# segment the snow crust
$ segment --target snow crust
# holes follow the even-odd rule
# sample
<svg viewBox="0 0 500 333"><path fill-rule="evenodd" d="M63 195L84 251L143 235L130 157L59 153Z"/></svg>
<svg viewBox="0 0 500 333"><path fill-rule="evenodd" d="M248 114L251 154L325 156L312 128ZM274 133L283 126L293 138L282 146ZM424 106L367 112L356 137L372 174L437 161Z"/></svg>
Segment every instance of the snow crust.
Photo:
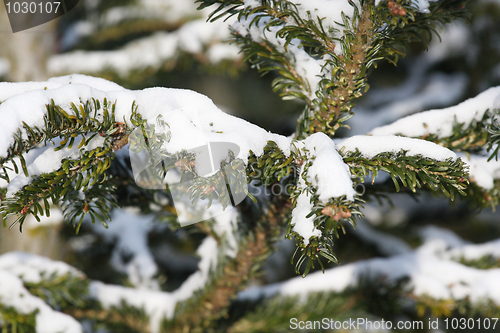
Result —
<svg viewBox="0 0 500 333"><path fill-rule="evenodd" d="M500 87L493 87L481 93L475 97L469 99L457 105L443 109L426 111L402 118L391 124L373 129L370 133L374 135L382 135L399 134L411 137L422 137L430 133L434 134L441 138L450 136L452 132L454 120L467 126L474 120L480 121L487 110L491 110L500 106L499 100L500 94Z"/></svg>
<svg viewBox="0 0 500 333"><path fill-rule="evenodd" d="M17 276L22 277L24 281L32 283L38 283L42 281L42 271L47 275L55 274L59 276L70 274L76 276L84 276L79 271L66 263L53 261L44 257L21 252L10 252L0 256L0 270L6 270Z"/></svg>
<svg viewBox="0 0 500 333"><path fill-rule="evenodd" d="M77 44L79 40L92 34L98 33L99 29L103 29L122 24L126 24L127 21L139 20L171 23L174 26L187 20L202 17L206 18L210 12L210 8L200 11L197 10L197 6L194 2L186 0L139 0L130 5L119 6L115 6L103 11L98 10L99 0L88 0L84 5L89 14L85 20L77 21L64 30L61 40L61 45L63 50L67 50Z"/></svg>
<svg viewBox="0 0 500 333"><path fill-rule="evenodd" d="M456 159L457 155L449 149L428 141L391 135L369 136L364 136L360 135L351 137L341 142L339 146L343 147L346 151L350 151L354 152L357 148L365 158L371 159L382 152L397 153L403 150L407 151L406 156L414 156L419 155L441 161L451 158Z"/></svg>

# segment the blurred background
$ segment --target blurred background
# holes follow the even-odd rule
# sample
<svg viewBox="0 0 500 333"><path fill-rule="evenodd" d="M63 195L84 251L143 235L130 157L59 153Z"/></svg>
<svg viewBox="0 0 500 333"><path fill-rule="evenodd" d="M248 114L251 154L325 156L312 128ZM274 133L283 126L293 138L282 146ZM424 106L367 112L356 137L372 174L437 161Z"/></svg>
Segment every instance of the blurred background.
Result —
<svg viewBox="0 0 500 333"><path fill-rule="evenodd" d="M199 11L191 0L80 0L76 8L60 18L38 27L13 34L10 30L4 4L0 2L0 81L42 81L55 76L78 73L106 78L130 89L140 89L157 86L191 89L208 96L223 110L277 133L289 135L294 131L295 121L304 106L298 102L281 100L271 89L272 75L262 77L244 61L236 46L229 43L230 37L229 27L234 18L224 21L206 22L211 9ZM343 130L339 136L362 134L374 128L415 112L454 105L491 87L500 85L500 0L472 0L469 5L471 15L469 25L463 19L443 27L437 27L441 37L433 36L427 51L421 44L412 44L408 54L396 66L382 61L369 77L370 90L356 103L355 116L348 122L352 130ZM134 211L116 210L108 231L100 225L85 224L76 236L73 227L64 223L60 212L55 208L51 216L38 223L34 219L26 221L22 235L16 228L0 228L0 254L12 251L26 251L64 261L83 271L91 279L137 287L172 291L188 276L196 270L197 259L193 254L202 237L189 227L173 231L150 216L140 215ZM425 193L416 197L404 193L390 196L380 202L373 200L367 203L364 218L355 232L351 227L336 243L336 253L342 264L375 257L387 257L418 246L428 237L442 237L457 244L482 243L500 238L500 214L490 209L479 211L460 201L450 205L447 199L434 197ZM278 246L277 252L269 258L260 275L251 285L258 286L286 280L296 275L290 260L294 247L293 241L283 241ZM379 317L412 316L403 311L376 305L369 311ZM486 258L485 268L500 267L500 258ZM377 233L381 233L399 245L385 247ZM377 294L368 295L375 304L392 301ZM237 319L239 315L235 307L231 313ZM242 301L238 306L252 306Z"/></svg>

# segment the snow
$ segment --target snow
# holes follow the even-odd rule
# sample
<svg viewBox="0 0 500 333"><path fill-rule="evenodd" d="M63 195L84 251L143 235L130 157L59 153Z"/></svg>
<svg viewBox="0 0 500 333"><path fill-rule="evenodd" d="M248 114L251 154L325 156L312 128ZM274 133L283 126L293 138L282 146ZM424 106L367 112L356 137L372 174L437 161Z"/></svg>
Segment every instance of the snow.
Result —
<svg viewBox="0 0 500 333"><path fill-rule="evenodd" d="M216 234L220 237L225 237L228 245L228 247L225 251L226 255L232 258L236 258L239 248L237 236L238 224L239 213L236 209L232 209L224 213L214 217L215 222L212 226L212 228Z"/></svg>
<svg viewBox="0 0 500 333"><path fill-rule="evenodd" d="M349 138L341 142L339 146L344 148L344 151L349 151L354 152L357 148L365 158L371 159L380 154L386 152L395 154L403 150L407 151L406 156L415 156L420 155L423 157L431 158L440 161L448 160L449 158L454 159L458 158L455 153L448 149L431 142L423 140L389 135L369 136L357 135Z"/></svg>
<svg viewBox="0 0 500 333"><path fill-rule="evenodd" d="M199 11L196 4L192 1L186 0L147 0L135 1L132 5L119 6L115 6L103 11L98 11L98 1L94 0L83 3L88 14L86 19L77 21L64 30L61 39L61 46L62 50L67 50L77 45L80 39L87 37L93 34L99 34L100 30L125 24L129 21L142 20L145 24L163 22L167 25L173 27L180 25L185 22L194 19L199 19L206 20L211 11L210 7Z"/></svg>
<svg viewBox="0 0 500 333"><path fill-rule="evenodd" d="M112 266L117 270L127 274L130 283L135 287L141 289L159 290L160 288L155 276L158 271L157 266L148 246L148 234L154 227L153 221L153 216L148 216L142 215L132 209L114 209L107 229L103 228L100 224L91 224L93 230L102 237L105 241L114 243L113 251L110 260ZM123 258L124 253L128 259Z"/></svg>
<svg viewBox="0 0 500 333"><path fill-rule="evenodd" d="M500 239L499 239L481 244L465 244L461 246L452 249L446 253L447 257L454 260L462 258L467 261L480 259L485 256L492 256L500 259Z"/></svg>
<svg viewBox="0 0 500 333"><path fill-rule="evenodd" d="M303 141L295 142L295 146L299 151L303 151L313 163L307 170L307 181L313 185L317 190L320 202L326 203L332 198L344 196L350 201L354 201L355 190L354 189L349 168L343 161L336 149L333 141L325 133L314 133ZM322 233L314 227L314 215L308 218L306 216L312 211L313 207L310 196L310 189L308 188L304 179L304 166L300 171L300 177L298 188L301 192L297 199L296 205L292 213L291 225L293 226L293 230L299 234L304 240L304 244L308 246L310 238L314 236L319 237Z"/></svg>
<svg viewBox="0 0 500 333"><path fill-rule="evenodd" d="M354 7L350 5L347 0L292 0L291 2L297 5L298 13L301 18L305 20L311 19L317 22L317 17L323 19L322 23L325 30L331 28L339 30L343 33L344 29L339 23L343 23L342 14L343 12L347 17L352 18L354 14ZM353 0L356 7L361 8L359 0Z"/></svg>
<svg viewBox="0 0 500 333"><path fill-rule="evenodd" d="M216 64L223 60L236 60L241 58L238 47L223 43L231 36L228 26L235 18L226 21L220 20L210 23L203 18L185 23L178 29L171 32L157 32L150 36L132 41L120 49L109 51L76 51L52 56L48 62L48 69L50 73L58 74L71 72L98 73L107 70L112 70L124 78L135 70L142 70L149 67L158 69L169 60L175 59L183 52L195 54L203 53L205 48L208 48L208 59L211 63Z"/></svg>
<svg viewBox="0 0 500 333"><path fill-rule="evenodd" d="M0 271L7 271L19 277L22 277L23 281L34 283L39 283L42 279L42 271L47 275L55 274L61 276L69 273L70 274L76 276L84 276L71 266L62 262L57 262L41 256L20 252L10 252L0 256Z"/></svg>
<svg viewBox="0 0 500 333"><path fill-rule="evenodd" d="M36 333L52 333L56 332L65 333L79 333L83 332L82 326L73 318L68 315L55 311L39 298L31 295L23 285L23 281L34 283L39 283L42 279L41 273L63 275L69 273L81 276L83 275L70 266L60 262L54 262L49 259L26 253L12 252L0 256L0 300L3 306L12 307L18 312L24 314L28 314L38 310L36 317Z"/></svg>
<svg viewBox="0 0 500 333"><path fill-rule="evenodd" d="M262 5L260 0L243 0L244 6L247 7L254 8Z"/></svg>
<svg viewBox="0 0 500 333"><path fill-rule="evenodd" d="M345 195L348 200L354 201L355 190L354 190L349 167L343 162L342 158L337 151L334 143L325 133L315 133L304 140L305 147L315 158L312 165L308 170L308 179L317 189L319 196L319 200L326 203L330 198L339 197Z"/></svg>
<svg viewBox="0 0 500 333"><path fill-rule="evenodd" d="M99 77L95 77L84 75L74 74L64 76L49 78L48 82L52 83L53 82L62 84L60 85L77 84L85 84L90 86L93 88L106 92L111 91L124 90L126 89L115 83Z"/></svg>
<svg viewBox="0 0 500 333"><path fill-rule="evenodd" d="M421 13L430 13L429 6L429 1L431 2L435 2L440 0L414 0L415 3L416 1L416 5L418 9Z"/></svg>
<svg viewBox="0 0 500 333"><path fill-rule="evenodd" d="M366 94L362 101L358 101L353 110L356 116L348 120L347 124L351 127L351 135L365 134L374 128L391 123L405 116L433 108L447 107L458 103L465 94L469 83L469 76L464 72L452 73L434 72L436 65L451 56L462 56L471 61L476 57L477 48L474 43L470 29L464 21L458 20L444 26L439 38L433 38L430 43L428 51L410 61L411 65L406 67L408 74L403 82L393 86L378 88L374 85Z"/></svg>
<svg viewBox="0 0 500 333"><path fill-rule="evenodd" d="M221 61L228 60L238 60L240 56L239 57L240 49L236 45L230 44L212 44L207 51L207 56L210 62L214 64L220 63Z"/></svg>
<svg viewBox="0 0 500 333"><path fill-rule="evenodd" d="M331 291L341 292L347 288L357 286L363 276L373 279L383 276L390 281L395 281L403 277L409 277L409 287L413 287L413 293L417 296L426 296L442 300L454 299L459 300L468 298L472 303L482 302L489 299L499 306L500 302L500 291L497 287L500 276L500 269L494 269L482 270L465 266L453 260L462 254L466 254L467 258L473 259L491 253L497 256L500 252L500 242L494 241L483 244L473 245L458 241L457 237L450 237L449 233L444 234L437 229L428 229L424 233L433 235L424 239L424 244L415 250L386 258L376 258L357 262L326 270L324 274L320 271L309 274L306 279L299 277L293 278L284 282L272 284L262 287L256 287L250 288L240 293L238 298L242 300L263 297L270 297L277 294L284 296L299 296L304 301L309 293Z"/></svg>
<svg viewBox="0 0 500 333"><path fill-rule="evenodd" d="M362 239L364 241L371 244L375 245L380 253L387 256L392 255L397 255L409 252L411 249L409 245L401 239L395 236L376 230L365 221L361 220L356 223L355 235ZM369 215L365 209L365 215Z"/></svg>
<svg viewBox="0 0 500 333"><path fill-rule="evenodd" d="M179 288L172 292L166 292L134 289L120 286L108 285L96 281L91 284L90 289L91 296L95 298L101 303L104 308L110 308L114 306L120 306L123 300L129 305L139 308L143 308L150 319L151 333L159 333L161 321L165 318L169 319L173 318L175 309L177 303L188 299L193 296L194 292L203 288L207 284L209 276L209 272L217 265L218 247L217 241L211 237L206 237L196 252L202 258L198 264L199 270L191 275Z"/></svg>
<svg viewBox="0 0 500 333"><path fill-rule="evenodd" d="M0 82L0 102L3 102L8 99L14 96L22 94L26 92L37 90L42 90L46 88L51 89L59 88L62 85L55 82L24 82L18 83L4 82Z"/></svg>
<svg viewBox="0 0 500 333"><path fill-rule="evenodd" d="M458 123L464 123L466 127L474 120L480 121L487 110L491 110L496 107L495 101L500 95L500 87L493 87L481 93L475 97L469 99L457 105L443 109L426 111L402 118L391 124L373 129L370 133L374 135L383 135L398 134L411 137L422 137L430 133L434 134L441 138L451 136L454 122L455 119Z"/></svg>
<svg viewBox="0 0 500 333"><path fill-rule="evenodd" d="M269 42L281 53L285 54L293 66L299 76L306 80L308 86L303 88L302 93L312 99L315 95L314 93L321 79L324 71L322 70L327 58L326 56L320 59L315 59L308 54L303 48L299 39L293 39L285 50L286 40L277 36L278 31L284 26L273 26L265 27L269 21L269 17L261 17L258 23L252 21L257 14L247 16L247 18L243 17L232 25L232 28L238 33L244 36L248 35L256 42L260 42L264 39Z"/></svg>
<svg viewBox="0 0 500 333"><path fill-rule="evenodd" d="M317 237L321 237L321 231L316 228L313 223L314 219L314 215L310 217L306 217L313 209L313 205L310 201L310 197L308 191L304 190L298 197L295 207L292 212L292 218L290 223L294 231L298 233L303 239L303 243L307 246L309 244L310 238L314 236ZM301 187L305 185L302 180L299 184Z"/></svg>
<svg viewBox="0 0 500 333"><path fill-rule="evenodd" d="M281 135L273 134L257 126L223 112L215 106L211 100L205 96L188 90L163 88L151 88L138 91L127 90L104 80L82 75L73 75L50 80L44 83L27 83L26 87L21 84L6 83L1 86L3 94L10 97L0 105L0 114L3 118L0 128L0 156L5 156L9 147L13 142L13 135L21 125L23 121L30 126L43 126L43 117L46 113L46 106L52 99L68 113L72 115L71 102L78 104L80 100L85 101L95 98L101 101L106 98L110 101L116 101L115 118L129 120L133 102L138 106L138 112L153 125L159 116L168 124L172 139L163 145L171 154L205 145L209 142L230 142L236 144L240 149L237 157L246 162L251 151L258 156L262 155L264 146L270 141L274 141L287 157L290 153L290 139ZM27 167L31 176L55 170L60 167L62 158L77 158L79 153L75 144L72 149L64 149L56 152L52 149L46 150ZM11 195L32 180L19 174L9 185L8 191Z"/></svg>
<svg viewBox="0 0 500 333"><path fill-rule="evenodd" d="M171 293L165 292L145 290L140 290L114 285L107 285L99 281L94 281L89 285L90 295L101 303L104 309L108 309L114 307L119 307L123 300L128 305L143 309L149 317L151 330L152 333L159 333L160 323L163 318L172 316L176 303L175 299L172 297Z"/></svg>
<svg viewBox="0 0 500 333"><path fill-rule="evenodd" d="M114 7L103 13L102 17L100 18L101 22L108 26L112 25L116 25L126 20L141 18L150 20L155 19L167 22L176 22L184 18L191 16L198 16L202 13L197 13L197 7L194 2L183 0L182 1L176 0L139 0L136 6L132 6Z"/></svg>
<svg viewBox="0 0 500 333"><path fill-rule="evenodd" d="M74 276L83 277L83 274L72 267L62 262L53 261L47 258L27 253L11 252L0 256L0 300L3 305L13 307L21 313L29 314L38 308L37 321L37 333L78 333L83 331L79 323L70 316L54 311L44 302L40 299L31 295L23 286L23 282L37 283L43 280L42 271L47 275L55 274L61 276L69 273ZM209 282L209 273L217 266L219 254L217 241L213 237L208 237L203 240L196 253L201 258L198 264L198 271L192 274L179 288L172 292L165 292L154 290L129 288L116 285L109 285L96 281L91 282L89 288L90 296L98 300L104 308L120 307L123 299L128 305L144 309L150 320L151 333L159 332L161 322L164 318L172 319L177 303L191 298L196 291L201 289ZM115 217L124 217L124 215L119 215ZM135 219L132 215L129 219ZM129 237L129 241L135 241Z"/></svg>
<svg viewBox="0 0 500 333"><path fill-rule="evenodd" d="M469 170L470 180L474 182L479 186L487 190L493 190L495 185L493 181L500 179L500 162L493 159L488 162L488 157L473 155L459 154L460 158L469 166Z"/></svg>
<svg viewBox="0 0 500 333"><path fill-rule="evenodd" d="M465 54L468 58L472 58L472 54L477 51L474 42L470 27L462 20L455 20L443 27L443 31L439 33L440 38L433 38L430 43L428 52L425 53L424 58L430 63L434 63L442 61L451 55L456 56L460 54Z"/></svg>
<svg viewBox="0 0 500 333"><path fill-rule="evenodd" d="M29 177L26 177L23 173L11 178L11 182L8 184L6 197L8 198L14 196L22 187L31 183L32 177L57 170L61 167L63 159L76 159L79 155L79 150L76 144L70 149L64 149L56 151L54 150L55 146L48 146L34 150L30 156L36 156L33 161L26 160L26 164ZM95 137L87 146L82 148L82 151L88 151L102 145L105 140L101 137ZM21 163L17 163L19 167Z"/></svg>
<svg viewBox="0 0 500 333"><path fill-rule="evenodd" d="M433 225L430 225L423 227L419 230L419 234L423 242L427 243L435 241L443 241L448 246L452 248L456 247L460 247L469 244L470 242L465 241L458 236L453 232L447 229L438 227Z"/></svg>

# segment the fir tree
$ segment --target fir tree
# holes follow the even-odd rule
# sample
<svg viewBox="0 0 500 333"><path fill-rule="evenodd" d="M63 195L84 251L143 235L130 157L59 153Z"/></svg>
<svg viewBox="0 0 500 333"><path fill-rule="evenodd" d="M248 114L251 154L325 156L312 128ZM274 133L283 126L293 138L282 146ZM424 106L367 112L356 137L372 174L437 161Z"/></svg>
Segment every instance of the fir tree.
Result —
<svg viewBox="0 0 500 333"><path fill-rule="evenodd" d="M245 61L262 74L273 75L272 88L285 100L297 100L303 107L292 136L276 134L221 111L210 99L193 91L165 88L130 90L105 79L78 74L55 77L44 82L0 83L0 111L4 120L0 125L0 177L2 181L0 212L6 227L21 229L32 220L43 223L60 208L74 234L98 235L116 246L109 260L123 275L96 281L65 263L19 252L0 255L0 326L4 332L92 332L101 328L113 332L270 332L287 331L296 323L302 330L326 317L341 321L352 317L423 320L440 317L469 317L484 328L486 318L498 317L500 302L496 285L498 278L498 240L475 246L434 227L421 228L421 243L412 248L398 237L376 230L360 220L370 202L427 193L455 202L461 200L479 209L495 208L499 199L500 87L490 88L455 106L408 115L389 124L379 124L363 135L349 135L357 115L353 108L368 91L369 74L386 61L396 65L416 41L425 47L440 28L454 20L469 20L467 0L348 0L303 2L288 0L197 0L200 11L210 8L210 22L230 22L232 41L243 53ZM182 257L196 272L164 289L153 254L155 238L170 237L170 243L196 252L198 263ZM291 262L298 277L280 283L247 288L258 277L269 256L278 249L283 239L294 240ZM359 261L340 267L336 247L356 225L356 234L389 257ZM179 42L179 52L145 62L148 69L183 60L188 52L203 66L217 66L234 72L235 58L216 65L195 54L208 54L209 42L196 52ZM122 68L108 61L121 52L106 54L99 70L118 81L145 79L140 67ZM148 32L171 28L159 16L140 26L133 18L126 23ZM49 62L50 71L62 71L63 57L89 57L90 53L54 56ZM106 25L99 30L103 39L123 32ZM169 37L159 34L151 38L166 43ZM85 43L100 43L91 37Z"/></svg>

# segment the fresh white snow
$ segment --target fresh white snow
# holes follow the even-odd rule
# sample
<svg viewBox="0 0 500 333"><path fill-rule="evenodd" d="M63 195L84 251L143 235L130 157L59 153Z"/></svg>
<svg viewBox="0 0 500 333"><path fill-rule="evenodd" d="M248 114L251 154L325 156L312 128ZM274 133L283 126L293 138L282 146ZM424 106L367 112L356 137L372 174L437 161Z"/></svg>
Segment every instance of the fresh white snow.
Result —
<svg viewBox="0 0 500 333"><path fill-rule="evenodd" d="M457 105L443 109L426 111L402 118L391 124L373 129L370 133L374 135L382 135L399 134L411 137L422 137L428 134L434 134L441 138L451 136L455 119L457 123L464 123L467 127L473 120L480 121L483 117L485 112L500 107L500 87L494 87L486 90L475 97L469 99Z"/></svg>
<svg viewBox="0 0 500 333"><path fill-rule="evenodd" d="M246 162L251 151L258 156L262 154L264 146L270 141L276 142L285 155L290 155L290 138L270 133L263 129L246 121L227 114L218 109L208 97L188 90L161 88L151 88L138 91L127 90L108 81L83 75L72 75L49 80L44 83L28 83L24 86L16 83L4 83L1 90L6 99L0 106L0 115L3 120L0 124L0 156L5 156L8 148L13 142L13 135L21 125L23 121L30 126L43 126L43 117L46 113L46 106L52 99L70 114L74 112L70 107L72 102L76 104L94 98L103 101L105 97L112 102L116 101L115 115L118 122L124 119L128 123L134 101L143 117L154 125L159 115L168 126L171 139L163 145L169 152L174 153L205 145L209 142L233 142L241 149L236 157ZM52 149L47 149L28 165L30 176L59 169L63 158L78 158L79 151L76 145L71 149L64 149L56 152ZM32 180L22 174L15 177L9 185L9 197ZM94 148L103 143L102 138L97 136L96 142L84 149Z"/></svg>
<svg viewBox="0 0 500 333"><path fill-rule="evenodd" d="M403 277L409 277L409 286L413 288L413 293L417 296L429 296L435 299L442 300L454 299L458 300L468 298L473 303L491 300L496 304L500 304L500 291L497 286L500 278L500 268L482 270L462 265L453 259L463 256L467 259L476 259L488 254L499 255L500 244L497 240L483 244L465 245L457 240L457 236L451 238L448 231L445 236L435 228L426 230L427 236L424 240L424 244L412 251L385 258L377 258L359 261L327 270L324 274L320 271L309 274L306 278L296 277L281 283L272 284L262 287L251 287L239 294L239 299L255 299L259 297L268 297L278 294L285 296L299 296L304 300L309 293L332 291L341 292L347 288L357 286L361 277L377 278L381 276L386 277L388 282L395 281Z"/></svg>
<svg viewBox="0 0 500 333"><path fill-rule="evenodd" d="M295 143L296 148L304 154L310 159L314 158L312 165L307 169L307 181L313 185L317 190L320 201L326 203L332 198L344 196L350 201L354 201L355 190L354 189L349 168L343 161L335 147L335 143L324 133L314 133L303 141ZM305 246L309 244L309 239L314 236L319 237L322 233L314 227L313 221L316 216L306 217L313 210L313 204L311 201L311 188L308 188L303 177L304 167L300 169L300 176L298 187L302 192L297 199L296 206L293 211L291 223L293 230L303 237Z"/></svg>
<svg viewBox="0 0 500 333"><path fill-rule="evenodd" d="M317 189L320 201L325 202L331 198L338 197L345 195L348 200L353 201L355 193L349 168L343 161L336 149L334 142L324 133L315 133L304 140L305 149L307 149L312 156L315 156L312 166L308 168L308 179Z"/></svg>
<svg viewBox="0 0 500 333"><path fill-rule="evenodd" d="M14 308L18 312L22 314L28 314L38 310L36 317L36 333L52 333L56 332L65 333L82 333L83 329L79 322L70 316L59 312L55 311L41 299L30 294L27 289L23 286L23 281L34 283L39 283L42 279L42 272L49 274L65 275L69 273L73 275L82 276L82 274L72 267L62 262L54 262L47 258L25 253L13 252L0 255L0 302L5 306Z"/></svg>
<svg viewBox="0 0 500 333"><path fill-rule="evenodd" d="M456 159L457 155L449 149L428 141L391 135L383 135L375 136L365 135L367 136L360 135L348 138L340 143L339 142L339 147L343 147L347 151L354 152L357 148L363 156L369 159L373 158L377 155L384 152L393 153L397 153L403 150L407 151L406 156L414 156L419 155L441 161L451 158Z"/></svg>
<svg viewBox="0 0 500 333"><path fill-rule="evenodd" d="M488 157L483 156L460 154L460 158L469 166L469 170L470 180L474 182L479 186L487 190L491 190L494 189L494 181L500 179L500 161L493 159L488 162Z"/></svg>

